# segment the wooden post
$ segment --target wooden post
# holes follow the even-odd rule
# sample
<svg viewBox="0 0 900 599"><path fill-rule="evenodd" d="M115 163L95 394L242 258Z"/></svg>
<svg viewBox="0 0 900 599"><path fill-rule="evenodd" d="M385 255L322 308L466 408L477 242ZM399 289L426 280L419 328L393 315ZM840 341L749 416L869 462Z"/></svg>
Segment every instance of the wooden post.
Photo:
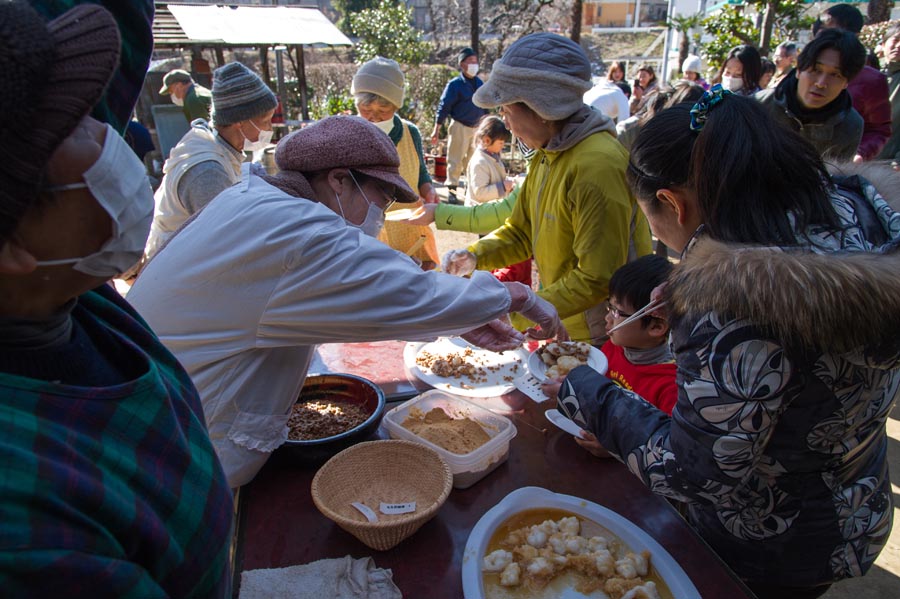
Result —
<svg viewBox="0 0 900 599"><path fill-rule="evenodd" d="M215 46L215 55L217 67L221 67L225 64L225 60L223 48L220 46Z"/></svg>
<svg viewBox="0 0 900 599"><path fill-rule="evenodd" d="M264 81L270 88L272 87L269 67L268 58L268 46L260 46L259 52L261 76Z"/></svg>
<svg viewBox="0 0 900 599"><path fill-rule="evenodd" d="M304 121L309 120L308 102L307 93L307 84L305 70L305 66L303 45L296 45L296 58L298 70L298 85L301 99L302 117Z"/></svg>

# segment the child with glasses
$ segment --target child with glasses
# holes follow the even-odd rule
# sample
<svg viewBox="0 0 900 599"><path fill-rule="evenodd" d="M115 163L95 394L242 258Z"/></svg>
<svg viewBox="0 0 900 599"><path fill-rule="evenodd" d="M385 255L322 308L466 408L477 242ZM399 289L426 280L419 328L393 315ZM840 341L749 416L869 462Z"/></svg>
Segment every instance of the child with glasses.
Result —
<svg viewBox="0 0 900 599"><path fill-rule="evenodd" d="M601 348L608 361L607 377L625 389L670 415L677 401L676 366L668 345L669 326L667 321L656 316L648 315L610 332L609 339ZM615 271L609 282L609 299L606 318L607 330L612 329L651 301L652 290L666 281L674 266L666 259L656 255L647 255L624 265ZM575 438L576 442L595 456L608 457L608 453L590 431L583 430L580 437ZM544 384L545 393L554 398L560 386L559 381Z"/></svg>
<svg viewBox="0 0 900 599"><path fill-rule="evenodd" d="M609 362L608 377L623 387L632 391L667 414L671 414L677 399L677 388L675 382L675 365L667 344L669 329L667 320L649 315L610 332L608 341L601 348ZM620 267L610 279L609 288L610 297L606 323L608 330L616 325L650 302L651 291L666 281L674 266L662 256L648 255Z"/></svg>

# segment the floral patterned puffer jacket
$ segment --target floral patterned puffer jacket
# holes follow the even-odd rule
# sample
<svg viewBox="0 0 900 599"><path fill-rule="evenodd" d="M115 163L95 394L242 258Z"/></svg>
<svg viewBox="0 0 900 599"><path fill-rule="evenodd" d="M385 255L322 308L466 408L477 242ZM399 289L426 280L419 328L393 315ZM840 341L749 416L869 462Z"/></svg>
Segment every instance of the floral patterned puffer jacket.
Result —
<svg viewBox="0 0 900 599"><path fill-rule="evenodd" d="M865 573L886 543L891 525L892 495L887 471L885 421L900 392L900 217L867 181L854 177L843 180L844 191L832 193L832 200L845 229L838 231L815 229L798 236L799 248L736 247L701 238L689 247L669 284L670 341L678 368L679 399L671 418L585 366L571 372L559 393L560 408L585 428L655 492L688 503L690 520L709 544L745 580L775 585L811 586Z"/></svg>

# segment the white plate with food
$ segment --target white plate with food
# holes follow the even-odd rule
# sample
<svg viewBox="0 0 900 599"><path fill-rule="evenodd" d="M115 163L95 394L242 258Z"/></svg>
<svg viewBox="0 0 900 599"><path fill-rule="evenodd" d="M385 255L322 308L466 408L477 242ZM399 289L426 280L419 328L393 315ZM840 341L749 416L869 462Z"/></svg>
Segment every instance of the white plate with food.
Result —
<svg viewBox="0 0 900 599"><path fill-rule="evenodd" d="M585 342L573 342L569 341L561 342L554 341L539 347L529 355L527 366L530 373L537 379L541 381L563 377L571 370L585 364L604 375L608 368L608 360L602 351Z"/></svg>
<svg viewBox="0 0 900 599"><path fill-rule="evenodd" d="M635 587L654 592L661 599L700 599L700 594L684 571L670 554L649 535L626 518L604 507L577 497L555 493L540 487L525 487L513 491L481 517L469 535L462 561L462 580L465 599L527 598L532 599L597 599L623 595ZM635 593L639 597L654 595Z"/></svg>
<svg viewBox="0 0 900 599"><path fill-rule="evenodd" d="M495 352L479 348L458 337L443 337L429 343L409 343L404 350L404 360L407 367L416 377L438 389L462 396L484 398L500 396L515 389L514 381L525 374L525 364L529 354L523 349Z"/></svg>
<svg viewBox="0 0 900 599"><path fill-rule="evenodd" d="M408 209L400 208L402 209L393 210L386 213L384 217L386 221L405 221L413 217L418 209Z"/></svg>

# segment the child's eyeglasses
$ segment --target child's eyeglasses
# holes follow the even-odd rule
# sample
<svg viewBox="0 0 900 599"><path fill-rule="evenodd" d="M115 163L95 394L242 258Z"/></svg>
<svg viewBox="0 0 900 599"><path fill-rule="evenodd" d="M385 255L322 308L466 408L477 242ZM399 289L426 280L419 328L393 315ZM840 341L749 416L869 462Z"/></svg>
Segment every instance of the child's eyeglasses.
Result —
<svg viewBox="0 0 900 599"><path fill-rule="evenodd" d="M625 313L621 311L617 308L611 304L607 304L607 313L611 314L615 319L622 318L628 318L634 314Z"/></svg>

